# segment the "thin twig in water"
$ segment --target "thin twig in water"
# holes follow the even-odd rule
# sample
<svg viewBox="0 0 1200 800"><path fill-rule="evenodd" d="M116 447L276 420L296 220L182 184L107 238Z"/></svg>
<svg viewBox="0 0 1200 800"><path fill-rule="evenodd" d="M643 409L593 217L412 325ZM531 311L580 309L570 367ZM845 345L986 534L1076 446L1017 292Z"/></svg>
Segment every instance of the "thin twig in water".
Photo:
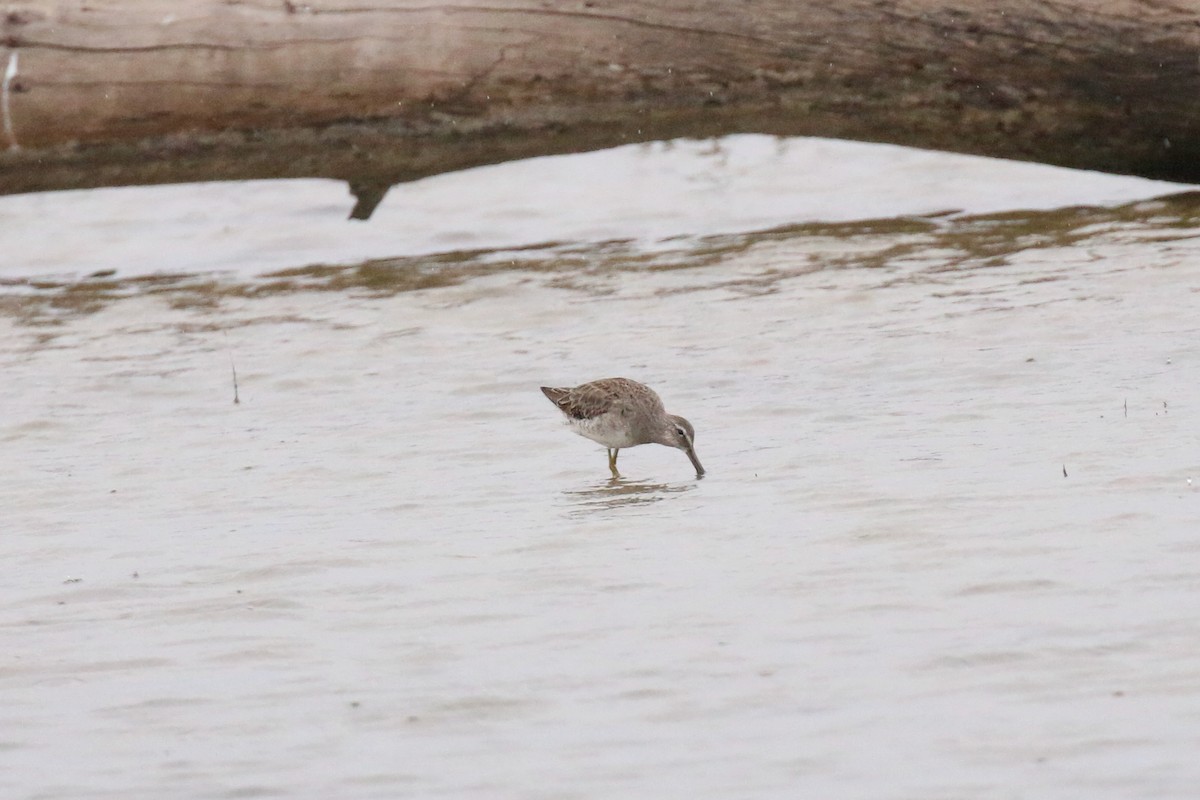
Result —
<svg viewBox="0 0 1200 800"><path fill-rule="evenodd" d="M237 374L231 349L229 355L234 393L234 404L240 404ZM228 338L226 333L222 330L222 334L228 346Z"/></svg>
<svg viewBox="0 0 1200 800"><path fill-rule="evenodd" d="M1124 402L1124 415L1127 419L1128 415L1128 409L1127 398Z"/></svg>

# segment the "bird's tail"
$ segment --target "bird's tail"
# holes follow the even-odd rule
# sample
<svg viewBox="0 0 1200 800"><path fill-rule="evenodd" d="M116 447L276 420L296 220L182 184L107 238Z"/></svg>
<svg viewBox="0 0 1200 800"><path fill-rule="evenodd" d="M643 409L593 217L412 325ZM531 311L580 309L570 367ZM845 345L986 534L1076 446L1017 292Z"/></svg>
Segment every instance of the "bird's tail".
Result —
<svg viewBox="0 0 1200 800"><path fill-rule="evenodd" d="M541 390L548 399L556 405L560 405L562 400L567 396L569 390L562 388L555 388L542 386Z"/></svg>

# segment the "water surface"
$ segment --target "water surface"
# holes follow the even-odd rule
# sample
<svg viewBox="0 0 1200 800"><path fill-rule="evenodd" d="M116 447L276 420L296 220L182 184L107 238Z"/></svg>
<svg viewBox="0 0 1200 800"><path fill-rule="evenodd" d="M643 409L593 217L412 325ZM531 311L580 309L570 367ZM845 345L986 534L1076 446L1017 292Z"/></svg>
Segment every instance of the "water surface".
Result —
<svg viewBox="0 0 1200 800"><path fill-rule="evenodd" d="M1200 564L1197 432L1200 230L1194 197L949 217L872 214L825 221L799 216L775 230L698 231L655 242L574 240L543 248L447 254L377 253L370 264L270 266L222 277L171 278L171 235L146 243L162 266L93 280L71 277L70 263L45 264L9 285L0 324L0 443L8 468L0 489L7 579L0 588L1 791L11 797L569 797L1186 798L1200 780ZM603 449L567 431L537 388L613 375L644 379L694 425L707 477L697 481L682 453L651 445L622 452L623 480L610 482ZM950 166L940 177L947 196L962 191ZM1087 194L1089 176L1072 174L1073 190Z"/></svg>

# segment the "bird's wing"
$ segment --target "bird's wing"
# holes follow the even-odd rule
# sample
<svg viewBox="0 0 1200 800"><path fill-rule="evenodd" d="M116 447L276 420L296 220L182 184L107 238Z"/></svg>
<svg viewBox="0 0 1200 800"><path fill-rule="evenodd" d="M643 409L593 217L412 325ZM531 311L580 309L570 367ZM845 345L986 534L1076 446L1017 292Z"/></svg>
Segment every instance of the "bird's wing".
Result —
<svg viewBox="0 0 1200 800"><path fill-rule="evenodd" d="M584 384L571 388L542 388L543 393L569 417L578 420L590 420L607 413L615 413L623 416L633 412L634 404L661 411L662 405L657 395L645 385L623 378L609 378Z"/></svg>
<svg viewBox="0 0 1200 800"><path fill-rule="evenodd" d="M565 414L574 419L586 420L595 418L613 410L618 402L618 396L611 387L606 387L603 383L596 382L583 385L569 389L565 395L555 401Z"/></svg>

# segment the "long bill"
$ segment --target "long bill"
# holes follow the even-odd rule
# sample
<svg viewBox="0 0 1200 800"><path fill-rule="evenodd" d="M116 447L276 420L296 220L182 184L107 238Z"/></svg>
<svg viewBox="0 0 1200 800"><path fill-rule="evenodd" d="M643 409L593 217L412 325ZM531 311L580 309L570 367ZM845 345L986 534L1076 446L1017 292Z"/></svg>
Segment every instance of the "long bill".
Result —
<svg viewBox="0 0 1200 800"><path fill-rule="evenodd" d="M705 475L705 471L698 458L693 448L688 448L684 451L693 465L697 473L697 477L701 477Z"/></svg>

